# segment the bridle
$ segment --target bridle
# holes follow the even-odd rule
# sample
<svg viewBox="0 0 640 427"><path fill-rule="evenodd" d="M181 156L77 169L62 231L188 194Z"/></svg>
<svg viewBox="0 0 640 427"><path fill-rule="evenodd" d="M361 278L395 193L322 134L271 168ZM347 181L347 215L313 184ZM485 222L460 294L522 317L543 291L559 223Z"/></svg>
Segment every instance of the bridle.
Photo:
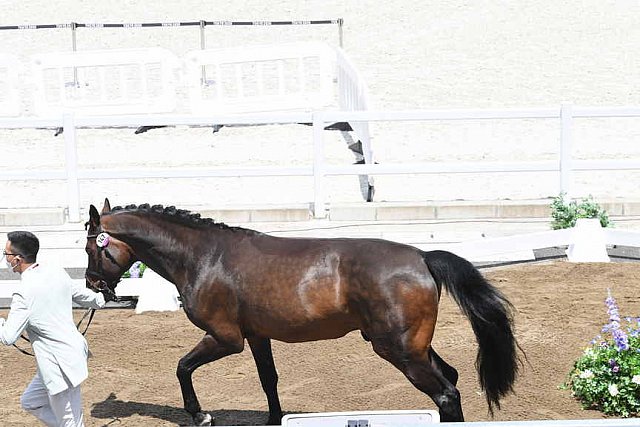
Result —
<svg viewBox="0 0 640 427"><path fill-rule="evenodd" d="M96 246L98 253L97 270L95 271L87 268L85 272L85 276L98 280L97 290L107 295L112 300L116 302L120 302L120 298L115 293L115 288L120 281L120 277L115 280L110 280L104 275L103 262L103 254L111 262L121 269L124 269L113 256L107 248L96 244ZM101 233L87 235L87 240L96 239Z"/></svg>

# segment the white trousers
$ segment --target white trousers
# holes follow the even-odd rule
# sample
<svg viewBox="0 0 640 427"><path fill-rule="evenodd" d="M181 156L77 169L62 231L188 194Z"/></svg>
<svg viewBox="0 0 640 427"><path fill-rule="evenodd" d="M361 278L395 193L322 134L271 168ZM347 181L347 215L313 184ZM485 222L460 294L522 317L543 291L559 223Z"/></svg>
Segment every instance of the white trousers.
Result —
<svg viewBox="0 0 640 427"><path fill-rule="evenodd" d="M52 427L84 427L83 418L83 411L80 386L69 388L62 392L53 395L49 395L38 372L26 389L21 397L21 404L22 408L34 415L46 425Z"/></svg>

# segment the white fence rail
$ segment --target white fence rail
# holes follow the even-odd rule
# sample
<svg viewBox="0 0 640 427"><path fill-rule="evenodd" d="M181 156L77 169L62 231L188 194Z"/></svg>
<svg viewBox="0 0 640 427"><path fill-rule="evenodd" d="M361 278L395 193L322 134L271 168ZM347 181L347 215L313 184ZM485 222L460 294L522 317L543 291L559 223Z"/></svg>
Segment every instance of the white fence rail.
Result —
<svg viewBox="0 0 640 427"><path fill-rule="evenodd" d="M149 115L79 116L70 113L47 117L0 118L0 128L18 129L23 128L63 128L66 150L66 163L64 169L28 171L0 171L0 180L34 180L63 179L67 181L69 221L80 222L79 190L78 181L84 179L211 177L246 176L314 176L313 212L315 217L324 217L326 213L325 177L337 175L433 174L444 173L541 172L556 172L558 177L558 190L571 194L573 171L621 170L640 170L640 159L596 160L579 160L572 158L572 127L574 118L631 117L640 117L640 107L606 107L592 108L564 105L553 108L494 110L418 110L396 111L333 111L290 113L285 112L203 116L167 114ZM314 147L313 165L297 167L198 168L186 169L162 168L126 170L92 169L79 169L76 156L76 128L157 126L166 125L206 126L224 124L304 123L313 122L312 138ZM390 164L330 165L325 162L323 135L325 126L335 122L408 121L456 120L537 119L558 119L561 123L559 155L555 160L501 162L433 162Z"/></svg>

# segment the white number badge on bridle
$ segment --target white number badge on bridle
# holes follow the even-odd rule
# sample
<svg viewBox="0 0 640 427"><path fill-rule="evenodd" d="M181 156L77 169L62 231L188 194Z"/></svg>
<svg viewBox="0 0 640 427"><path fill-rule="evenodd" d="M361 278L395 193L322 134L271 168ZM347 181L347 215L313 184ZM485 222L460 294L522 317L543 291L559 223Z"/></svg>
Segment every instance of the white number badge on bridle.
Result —
<svg viewBox="0 0 640 427"><path fill-rule="evenodd" d="M107 247L110 241L110 236L106 233L102 232L104 233L97 234L99 235L96 238L96 243L98 247L103 248Z"/></svg>

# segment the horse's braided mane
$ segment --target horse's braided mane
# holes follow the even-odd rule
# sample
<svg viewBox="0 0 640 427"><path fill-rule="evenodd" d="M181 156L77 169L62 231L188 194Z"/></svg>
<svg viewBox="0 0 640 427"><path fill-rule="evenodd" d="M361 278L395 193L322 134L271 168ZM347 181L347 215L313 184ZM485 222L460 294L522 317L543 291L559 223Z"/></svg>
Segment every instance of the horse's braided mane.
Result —
<svg viewBox="0 0 640 427"><path fill-rule="evenodd" d="M172 221L177 223L199 227L208 227L236 231L240 230L247 231L253 231L239 227L232 227L220 222L216 222L210 218L202 218L200 214L189 211L190 210L179 209L174 206L169 206L165 207L159 204L153 205L145 203L140 205L130 204L123 207L119 206L113 207L109 212L109 214L120 212L139 212L160 215Z"/></svg>

